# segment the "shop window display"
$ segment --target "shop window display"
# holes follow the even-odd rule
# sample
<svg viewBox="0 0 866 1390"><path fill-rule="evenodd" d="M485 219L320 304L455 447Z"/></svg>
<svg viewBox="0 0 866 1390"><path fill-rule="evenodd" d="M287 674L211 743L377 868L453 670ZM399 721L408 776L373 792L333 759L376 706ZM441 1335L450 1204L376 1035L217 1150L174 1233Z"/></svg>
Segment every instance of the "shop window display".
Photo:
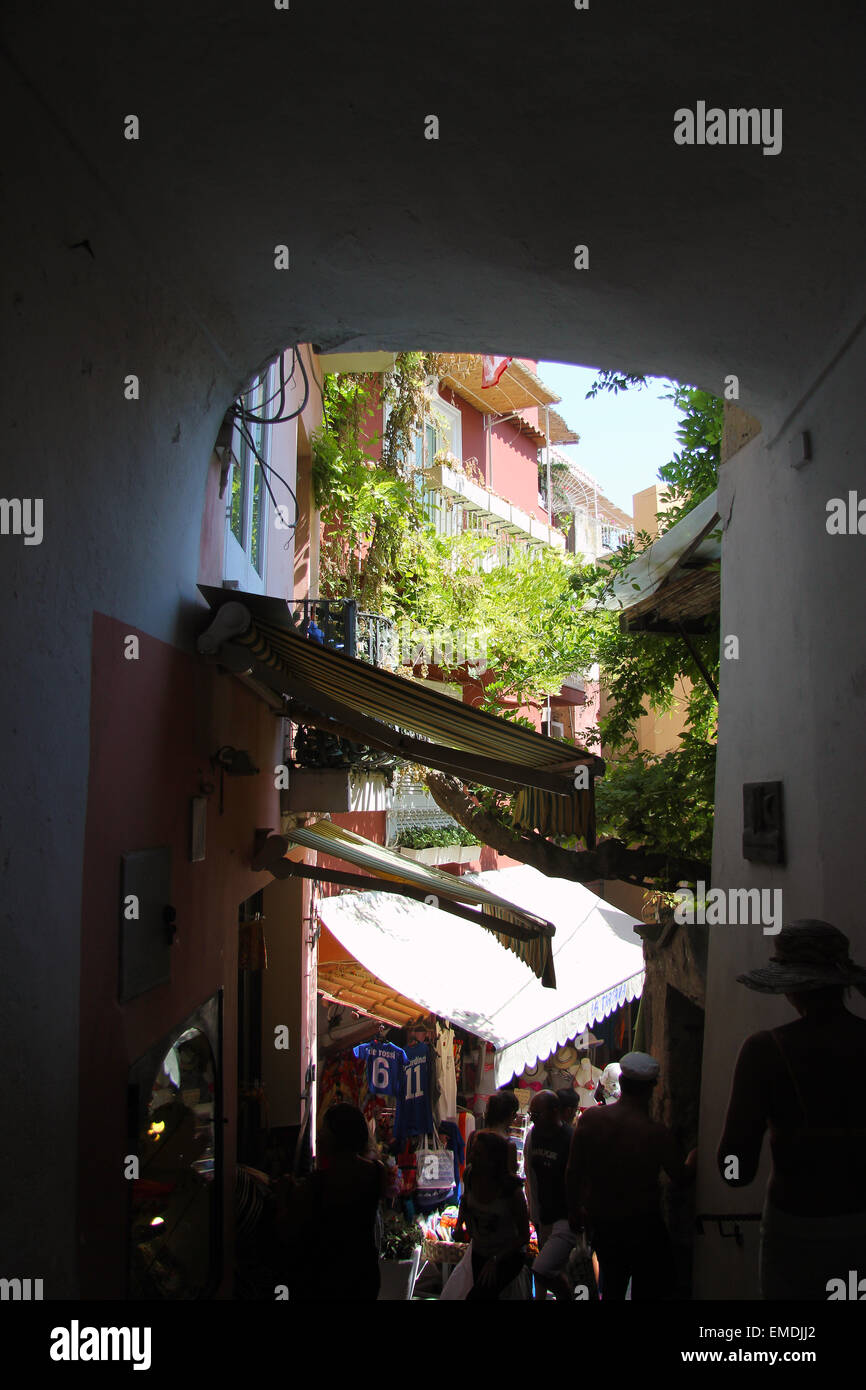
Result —
<svg viewBox="0 0 866 1390"><path fill-rule="evenodd" d="M140 1175L131 1182L130 1251L130 1296L134 1299L187 1300L211 1296L217 1284L219 1264L218 1137L217 1127L218 1079L211 1023L215 1022L216 1001L212 1001L173 1036L167 1045L161 1045L136 1064L131 1077L133 1106L137 1119L137 1152Z"/></svg>

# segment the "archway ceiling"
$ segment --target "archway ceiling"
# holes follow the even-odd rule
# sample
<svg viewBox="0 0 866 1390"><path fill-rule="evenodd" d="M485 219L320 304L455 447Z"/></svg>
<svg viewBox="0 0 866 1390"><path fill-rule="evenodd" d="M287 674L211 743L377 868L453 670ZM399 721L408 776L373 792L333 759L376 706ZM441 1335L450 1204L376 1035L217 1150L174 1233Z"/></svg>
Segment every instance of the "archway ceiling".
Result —
<svg viewBox="0 0 866 1390"><path fill-rule="evenodd" d="M81 205L73 218L57 193L57 237L90 239L97 258L125 228L131 267L144 254L212 337L239 380L285 341L312 340L326 349L411 346L505 352L667 374L717 390L730 371L740 376L742 403L759 413L806 384L854 327L862 302L861 236L864 130L859 11L831 5L808 9L808 33L786 5L595 4L580 13L566 0L545 4L329 5L293 0L287 12L238 0L35 6L28 2L7 6L6 40L13 64L79 153ZM673 141L673 112L700 99L719 106L783 107L783 151L775 158L754 147L680 148ZM288 243L292 269L274 271L273 246ZM141 140L122 139L123 117L140 115ZM590 246L590 271L573 269L573 246ZM439 142L422 138L427 113L440 116Z"/></svg>

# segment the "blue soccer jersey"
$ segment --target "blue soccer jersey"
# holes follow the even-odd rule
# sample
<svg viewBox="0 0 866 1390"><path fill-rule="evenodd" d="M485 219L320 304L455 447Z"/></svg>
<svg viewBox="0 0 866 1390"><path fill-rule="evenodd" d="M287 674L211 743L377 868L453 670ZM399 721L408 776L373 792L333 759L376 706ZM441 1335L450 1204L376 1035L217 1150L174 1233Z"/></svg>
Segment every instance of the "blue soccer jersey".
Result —
<svg viewBox="0 0 866 1390"><path fill-rule="evenodd" d="M367 1066L367 1081L370 1092L375 1095L388 1095L399 1096L401 1092L402 1071L406 1061L406 1053L393 1043L378 1040L354 1047L353 1053L356 1058L366 1058Z"/></svg>
<svg viewBox="0 0 866 1390"><path fill-rule="evenodd" d="M431 1104L430 1087L432 1082L430 1052L426 1042L407 1048L405 1055L401 1089L398 1093L394 1130L395 1138L403 1138L414 1135L434 1133L434 1126Z"/></svg>

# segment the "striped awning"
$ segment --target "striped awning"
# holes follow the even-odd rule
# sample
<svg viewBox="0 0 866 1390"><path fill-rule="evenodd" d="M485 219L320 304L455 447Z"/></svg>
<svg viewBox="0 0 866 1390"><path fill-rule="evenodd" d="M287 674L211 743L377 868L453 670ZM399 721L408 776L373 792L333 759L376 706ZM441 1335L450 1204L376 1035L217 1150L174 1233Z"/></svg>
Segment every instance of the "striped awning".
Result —
<svg viewBox="0 0 866 1390"><path fill-rule="evenodd" d="M397 852L324 819L308 826L294 828L281 835L271 835L263 844L253 862L255 868L267 868L274 876L295 875L327 878L327 871L322 868L315 870L284 859L290 845L299 845L325 856L341 859L371 875L374 882L358 877L357 887L382 887L390 883L412 890L411 894L432 908L459 909L459 914L487 930L524 962L546 986L555 987L552 946L555 928L551 922L513 904L506 899L466 878L406 859Z"/></svg>
<svg viewBox="0 0 866 1390"><path fill-rule="evenodd" d="M359 744L386 749L415 762L510 793L530 788L564 804L560 814L571 824L580 824L587 835L594 834L594 797L591 778L603 774L604 761L577 745L553 739L449 698L422 681L408 679L313 643L293 630L287 604L281 600L200 585L216 616L197 644L200 650L291 700L291 716L302 724L304 708L324 714ZM575 769L587 767L589 787L575 789ZM538 824L536 797L531 808L536 820L521 822L529 829Z"/></svg>

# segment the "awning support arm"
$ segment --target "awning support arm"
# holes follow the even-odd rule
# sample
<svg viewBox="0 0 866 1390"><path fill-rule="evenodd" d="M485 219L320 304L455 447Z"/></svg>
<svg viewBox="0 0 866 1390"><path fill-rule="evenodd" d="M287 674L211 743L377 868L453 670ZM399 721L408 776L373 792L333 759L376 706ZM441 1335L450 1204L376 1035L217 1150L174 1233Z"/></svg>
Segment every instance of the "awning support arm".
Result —
<svg viewBox="0 0 866 1390"><path fill-rule="evenodd" d="M428 890L397 882L339 870L332 870L283 859L276 865L270 865L270 871L274 877L281 878L295 876L307 879L329 882L365 891L378 891L396 894L424 902L431 896L437 896L437 908L477 925L483 925L497 933L525 941L536 941L541 933L534 933L513 923L483 912L478 913L441 895L434 895Z"/></svg>
<svg viewBox="0 0 866 1390"><path fill-rule="evenodd" d="M677 622L677 627L681 637L688 651L698 668L714 698L718 702L719 697L717 688L701 658L691 642L681 622Z"/></svg>

